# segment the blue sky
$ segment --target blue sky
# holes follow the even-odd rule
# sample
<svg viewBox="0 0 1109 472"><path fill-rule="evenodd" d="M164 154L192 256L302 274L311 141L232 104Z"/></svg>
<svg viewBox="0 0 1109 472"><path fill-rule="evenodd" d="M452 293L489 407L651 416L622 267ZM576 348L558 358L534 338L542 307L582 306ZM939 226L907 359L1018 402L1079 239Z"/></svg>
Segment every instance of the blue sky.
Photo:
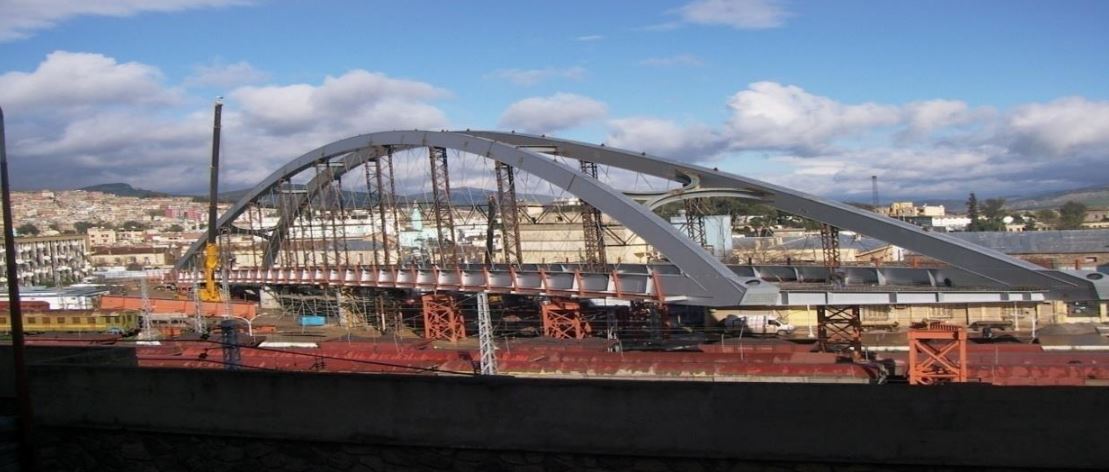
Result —
<svg viewBox="0 0 1109 472"><path fill-rule="evenodd" d="M517 2L200 0L57 1L48 10L29 0L0 1L0 73L0 102L8 116L8 138L15 182L20 188L67 187L114 181L169 191L203 191L210 101L216 95L228 96L228 187L244 187L305 150L347 135L383 129L418 127L516 128L644 150L842 198L868 196L870 174L878 174L888 195L923 198L960 197L971 191L992 196L1106 184L1109 172L1090 172L1109 163L1108 2L976 1L907 2L727 0Z"/></svg>

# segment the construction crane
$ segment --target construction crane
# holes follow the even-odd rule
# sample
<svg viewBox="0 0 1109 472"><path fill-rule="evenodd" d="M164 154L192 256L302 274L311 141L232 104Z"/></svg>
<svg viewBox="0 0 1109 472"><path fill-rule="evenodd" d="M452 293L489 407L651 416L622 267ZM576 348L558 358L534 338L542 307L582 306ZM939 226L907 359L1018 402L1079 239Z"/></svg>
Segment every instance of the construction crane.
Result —
<svg viewBox="0 0 1109 472"><path fill-rule="evenodd" d="M214 105L214 121L211 160L207 238L204 250L203 264L204 268L204 284L199 293L200 300L207 302L221 302L221 293L216 281L216 274L220 264L220 250L218 245L217 222L217 209L219 162L222 98L217 98Z"/></svg>

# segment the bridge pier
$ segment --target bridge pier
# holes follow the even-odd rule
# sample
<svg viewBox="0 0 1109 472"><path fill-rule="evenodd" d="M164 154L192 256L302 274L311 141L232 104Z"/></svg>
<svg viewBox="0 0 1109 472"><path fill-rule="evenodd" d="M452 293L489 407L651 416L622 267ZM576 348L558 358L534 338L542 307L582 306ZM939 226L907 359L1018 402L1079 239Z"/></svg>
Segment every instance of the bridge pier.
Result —
<svg viewBox="0 0 1109 472"><path fill-rule="evenodd" d="M421 296L421 303L424 325L424 338L432 340L445 340L456 342L466 337L464 319L455 299L450 295L429 293Z"/></svg>
<svg viewBox="0 0 1109 472"><path fill-rule="evenodd" d="M583 319L580 303L564 298L553 298L541 302L540 309L544 336L559 339L583 339L591 330L589 323Z"/></svg>

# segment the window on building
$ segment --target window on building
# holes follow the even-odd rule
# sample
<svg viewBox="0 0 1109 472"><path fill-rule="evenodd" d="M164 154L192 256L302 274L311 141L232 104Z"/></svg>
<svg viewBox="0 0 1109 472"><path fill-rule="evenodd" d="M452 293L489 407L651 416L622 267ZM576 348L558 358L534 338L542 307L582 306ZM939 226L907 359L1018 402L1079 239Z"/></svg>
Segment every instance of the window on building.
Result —
<svg viewBox="0 0 1109 472"><path fill-rule="evenodd" d="M5 316L0 316L0 324L8 324L8 318Z"/></svg>
<svg viewBox="0 0 1109 472"><path fill-rule="evenodd" d="M43 317L42 319L42 323L45 325L51 324L51 318L49 317Z"/></svg>
<svg viewBox="0 0 1109 472"><path fill-rule="evenodd" d="M61 316L57 316L56 319L57 324L65 324L65 317Z"/></svg>
<svg viewBox="0 0 1109 472"><path fill-rule="evenodd" d="M85 322L88 324L95 324L95 320L94 317L86 317Z"/></svg>
<svg viewBox="0 0 1109 472"><path fill-rule="evenodd" d="M1067 302L1067 316L1074 317L1099 317L1099 301L1076 301L1076 302Z"/></svg>
<svg viewBox="0 0 1109 472"><path fill-rule="evenodd" d="M71 317L69 321L73 324L80 324L80 317Z"/></svg>

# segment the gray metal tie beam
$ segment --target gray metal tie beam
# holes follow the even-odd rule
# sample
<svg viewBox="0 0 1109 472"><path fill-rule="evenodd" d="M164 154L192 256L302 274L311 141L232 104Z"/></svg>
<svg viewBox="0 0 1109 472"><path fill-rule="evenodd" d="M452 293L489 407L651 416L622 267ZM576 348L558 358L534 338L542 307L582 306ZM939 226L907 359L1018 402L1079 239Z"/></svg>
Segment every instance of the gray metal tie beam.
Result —
<svg viewBox="0 0 1109 472"><path fill-rule="evenodd" d="M1071 274L1045 269L1026 261L940 233L926 232L921 227L795 190L725 172L616 148L542 136L492 131L468 131L465 133L519 146L545 146L557 149L558 155L633 170L657 177L686 183L697 179L703 187L741 189L762 197L763 202L778 209L838 227L855 231L942 261L1014 289L1034 288L1051 290L1058 297L1070 299L1103 299L1109 289L1101 280L1087 279Z"/></svg>

